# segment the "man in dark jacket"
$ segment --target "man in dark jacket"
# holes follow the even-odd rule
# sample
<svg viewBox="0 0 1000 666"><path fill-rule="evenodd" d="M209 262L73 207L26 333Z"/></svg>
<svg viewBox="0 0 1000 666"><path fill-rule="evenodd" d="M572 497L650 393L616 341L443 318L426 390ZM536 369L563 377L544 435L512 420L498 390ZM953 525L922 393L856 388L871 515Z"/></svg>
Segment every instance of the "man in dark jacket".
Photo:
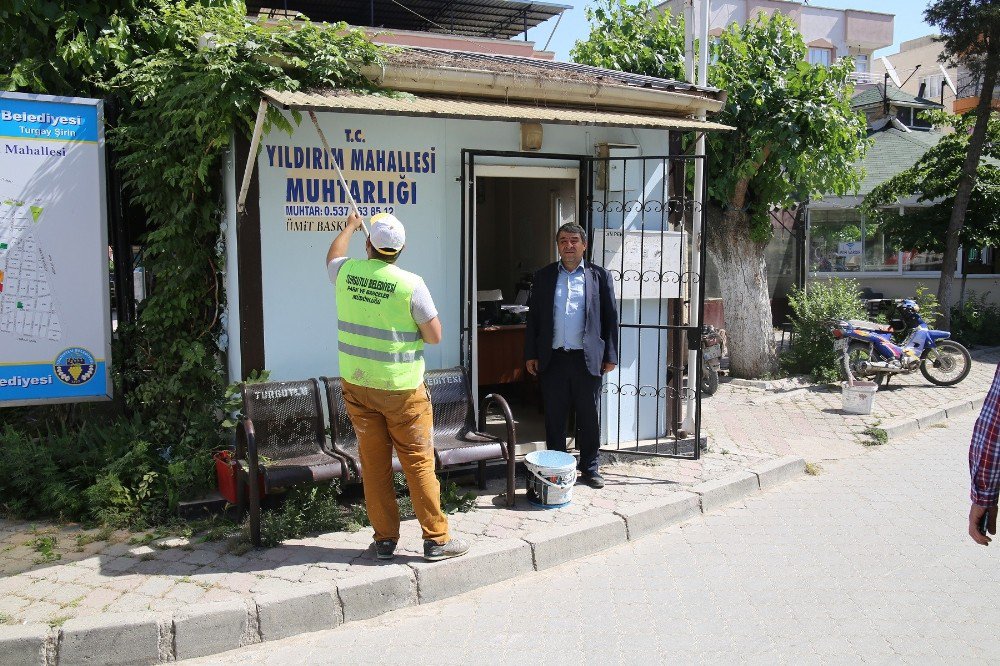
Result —
<svg viewBox="0 0 1000 666"><path fill-rule="evenodd" d="M527 318L525 349L526 368L531 374L539 376L544 400L547 448L566 451L566 425L570 407L576 415L576 446L580 453L578 468L585 483L597 489L605 485L598 468L600 391L602 375L614 369L618 363L618 317L612 278L606 269L583 260L587 246L585 229L575 224L564 224L559 228L556 238L560 260L539 270L534 274Z"/></svg>

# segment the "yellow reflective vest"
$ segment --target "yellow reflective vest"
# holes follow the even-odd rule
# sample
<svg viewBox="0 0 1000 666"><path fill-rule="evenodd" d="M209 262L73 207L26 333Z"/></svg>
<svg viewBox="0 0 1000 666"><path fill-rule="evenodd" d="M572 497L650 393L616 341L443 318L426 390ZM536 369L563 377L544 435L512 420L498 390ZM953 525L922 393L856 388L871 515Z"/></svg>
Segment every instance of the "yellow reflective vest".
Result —
<svg viewBox="0 0 1000 666"><path fill-rule="evenodd" d="M420 280L418 276L376 259L363 260L348 259L338 273L336 284L338 316L338 344L340 373L343 380L356 385L385 390L404 390L417 388L423 380L425 368L423 354L424 343L410 309L412 295Z"/></svg>

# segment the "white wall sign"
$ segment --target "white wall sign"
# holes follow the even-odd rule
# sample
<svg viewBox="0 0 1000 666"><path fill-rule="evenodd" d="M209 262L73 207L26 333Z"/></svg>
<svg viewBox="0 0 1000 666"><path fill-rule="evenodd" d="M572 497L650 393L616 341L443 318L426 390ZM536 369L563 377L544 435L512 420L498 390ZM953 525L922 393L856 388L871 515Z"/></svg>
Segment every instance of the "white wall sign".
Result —
<svg viewBox="0 0 1000 666"><path fill-rule="evenodd" d="M842 256L849 257L860 256L863 252L863 244L859 241L857 242L840 242L838 245L838 254Z"/></svg>
<svg viewBox="0 0 1000 666"><path fill-rule="evenodd" d="M0 406L109 399L111 395L110 364L109 268L104 160L103 110L101 100L0 93Z"/></svg>
<svg viewBox="0 0 1000 666"><path fill-rule="evenodd" d="M622 230L595 229L592 257L616 276L615 287L619 298L625 300L679 298L684 247L684 235L680 232L669 232L632 230L624 232L624 246Z"/></svg>

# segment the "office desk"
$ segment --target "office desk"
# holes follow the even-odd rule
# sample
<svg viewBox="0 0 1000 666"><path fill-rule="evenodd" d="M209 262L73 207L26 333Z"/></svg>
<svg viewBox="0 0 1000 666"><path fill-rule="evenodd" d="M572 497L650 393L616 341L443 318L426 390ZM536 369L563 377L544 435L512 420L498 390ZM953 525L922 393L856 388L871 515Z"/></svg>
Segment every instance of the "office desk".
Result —
<svg viewBox="0 0 1000 666"><path fill-rule="evenodd" d="M478 328L478 362L479 384L484 385L500 384L522 382L527 376L524 361L525 324L496 326Z"/></svg>

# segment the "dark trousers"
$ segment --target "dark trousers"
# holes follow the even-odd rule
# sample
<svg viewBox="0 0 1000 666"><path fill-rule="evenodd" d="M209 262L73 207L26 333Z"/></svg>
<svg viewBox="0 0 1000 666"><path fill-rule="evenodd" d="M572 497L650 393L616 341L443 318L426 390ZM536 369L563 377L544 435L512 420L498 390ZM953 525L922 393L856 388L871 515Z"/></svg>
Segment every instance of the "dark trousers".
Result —
<svg viewBox="0 0 1000 666"><path fill-rule="evenodd" d="M598 473L599 425L599 414L601 377L591 375L586 367L583 351L560 352L554 350L549 364L540 376L544 405L547 449L566 451L566 432L567 420L571 407L575 412L576 434L576 447L580 454L578 468L585 476Z"/></svg>

